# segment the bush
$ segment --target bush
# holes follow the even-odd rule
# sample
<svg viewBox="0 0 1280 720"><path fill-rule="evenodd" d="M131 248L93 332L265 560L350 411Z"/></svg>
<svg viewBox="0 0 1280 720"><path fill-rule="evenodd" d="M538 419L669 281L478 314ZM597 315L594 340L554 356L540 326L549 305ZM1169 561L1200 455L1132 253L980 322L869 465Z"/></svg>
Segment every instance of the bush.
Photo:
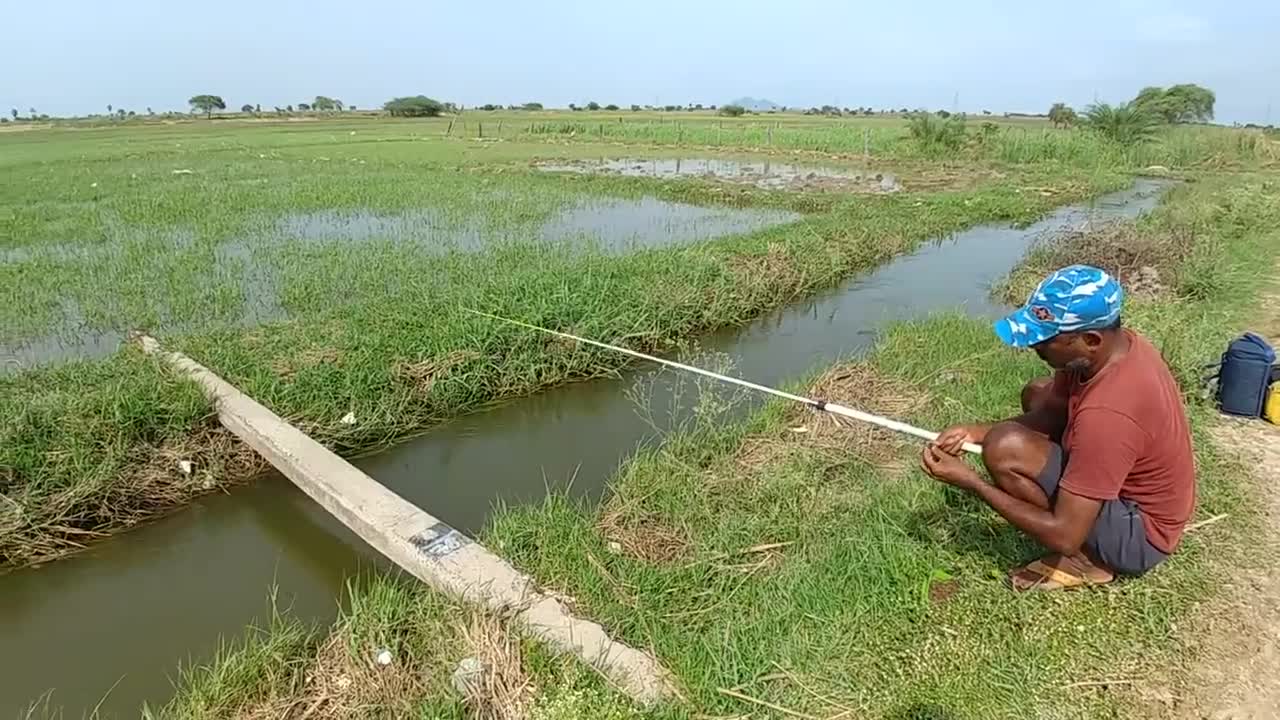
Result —
<svg viewBox="0 0 1280 720"><path fill-rule="evenodd" d="M1055 127L1069 127L1078 121L1078 116L1074 109L1061 102L1058 102L1053 104L1048 113L1048 117Z"/></svg>
<svg viewBox="0 0 1280 720"><path fill-rule="evenodd" d="M738 117L743 115L747 112L744 107L740 105L731 105L722 106L718 111L720 115L732 117Z"/></svg>
<svg viewBox="0 0 1280 720"><path fill-rule="evenodd" d="M615 104L606 105L604 109L608 111L615 111L619 110L619 106Z"/></svg>
<svg viewBox="0 0 1280 720"><path fill-rule="evenodd" d="M1131 103L1114 106L1103 103L1089 106L1085 113L1085 125L1109 140L1128 145L1145 143L1153 140L1159 123L1159 117Z"/></svg>
<svg viewBox="0 0 1280 720"><path fill-rule="evenodd" d="M601 107L598 102L593 101L587 102L586 109L589 111L597 111L601 109Z"/></svg>
<svg viewBox="0 0 1280 720"><path fill-rule="evenodd" d="M429 97L419 95L408 97L398 97L384 103L384 110L393 116L412 117L434 117L439 115L446 109L443 104Z"/></svg>
<svg viewBox="0 0 1280 720"><path fill-rule="evenodd" d="M966 134L966 118L960 114L943 116L920 112L909 117L908 128L910 135L923 149L932 151L943 149L953 150L959 148L964 142Z"/></svg>
<svg viewBox="0 0 1280 720"><path fill-rule="evenodd" d="M523 105L521 109L528 111L538 111L543 110L543 104L536 102L528 102Z"/></svg>

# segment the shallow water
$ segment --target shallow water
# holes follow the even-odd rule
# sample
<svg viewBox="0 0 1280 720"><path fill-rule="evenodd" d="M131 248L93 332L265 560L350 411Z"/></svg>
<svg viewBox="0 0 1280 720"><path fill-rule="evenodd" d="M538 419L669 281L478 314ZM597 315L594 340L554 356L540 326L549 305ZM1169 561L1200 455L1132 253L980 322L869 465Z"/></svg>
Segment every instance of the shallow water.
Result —
<svg viewBox="0 0 1280 720"><path fill-rule="evenodd" d="M539 243L558 246L569 244L616 254L703 241L719 237L750 232L799 220L800 214L777 210L704 207L644 197L636 199L586 198L572 203L542 223L513 223L499 227L466 220L459 222L430 211L386 214L363 211L323 211L290 214L268 223L259 237L222 243L214 247L210 276L228 275L239 283L243 303L235 325L243 328L290 317L280 298L280 280L270 263L255 255L254 250L292 241L323 243L354 243L389 240L399 245L413 245L428 252L475 251L501 243ZM59 331L0 346L0 375L45 363L103 357L117 351L132 327L91 327L76 313L63 311ZM21 248L0 252L0 263L29 262L36 259L93 261L99 263L119 261L120 248L61 244L39 248ZM148 330L174 335L208 329L191 320L167 322ZM177 232L172 240L175 247L190 247L192 238ZM169 315L168 308L161 308L161 317Z"/></svg>
<svg viewBox="0 0 1280 720"><path fill-rule="evenodd" d="M696 177L752 185L764 189L819 189L825 187L846 190L857 189L868 192L896 192L902 188L895 175L888 173L849 170L820 166L806 166L782 162L700 158L657 159L647 158L622 158L563 162L538 163L534 168L547 172L567 172L583 174L611 174L668 179Z"/></svg>
<svg viewBox="0 0 1280 720"><path fill-rule="evenodd" d="M2 577L0 592L0 712L15 713L47 688L72 717L93 706L115 684L102 709L133 717L141 701L162 702L171 694L170 680L180 660L208 660L222 636L240 637L246 625L269 618L267 596L274 583L279 601L310 621L324 622L333 618L346 577L359 570L386 563L282 477L273 476L226 495L207 498L168 518L101 543L80 556ZM356 463L371 475L450 524L471 533L482 527L495 503L537 502L549 488L568 488L577 496L598 497L619 463L687 415L667 412L674 394L688 402L696 393L681 393L678 376L641 369L622 378L570 384L451 422L421 438ZM734 374L776 386L868 348L885 324L938 310L960 308L982 317L1002 311L989 300L989 287L1012 267L1035 238L1098 220L1133 217L1155 206L1162 183L1142 180L1132 190L1103 197L1093 205L1064 208L1026 229L984 224L939 241L825 292L773 312L742 328L726 330L700 339L703 351L732 358ZM645 419L628 392L638 384L652 384L647 404L655 416ZM754 397L736 409L742 414L761 401Z"/></svg>

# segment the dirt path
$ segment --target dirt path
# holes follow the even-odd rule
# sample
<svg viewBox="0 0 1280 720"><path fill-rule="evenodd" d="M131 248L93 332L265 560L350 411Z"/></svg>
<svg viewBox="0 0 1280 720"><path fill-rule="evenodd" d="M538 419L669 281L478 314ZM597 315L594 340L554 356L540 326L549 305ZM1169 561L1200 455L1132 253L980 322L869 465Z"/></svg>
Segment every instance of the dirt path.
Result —
<svg viewBox="0 0 1280 720"><path fill-rule="evenodd" d="M1236 454L1246 467L1254 467L1259 494L1265 503L1264 522L1268 537L1259 539L1258 550L1267 556L1225 588L1221 598L1205 608L1196 623L1195 634L1201 638L1187 689L1172 705L1177 707L1172 717L1220 720L1260 720L1280 717L1280 570L1280 471L1280 428L1261 421L1243 421L1223 417L1213 429L1213 435L1223 450ZM1264 299L1253 329L1276 343L1280 338L1280 287L1273 287Z"/></svg>

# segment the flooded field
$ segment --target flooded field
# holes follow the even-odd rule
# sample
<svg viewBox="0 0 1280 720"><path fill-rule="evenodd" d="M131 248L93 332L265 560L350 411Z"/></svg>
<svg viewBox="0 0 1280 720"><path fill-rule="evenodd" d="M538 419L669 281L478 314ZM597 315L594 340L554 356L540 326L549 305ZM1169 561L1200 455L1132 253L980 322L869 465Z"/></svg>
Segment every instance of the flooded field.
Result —
<svg viewBox="0 0 1280 720"><path fill-rule="evenodd" d="M282 240L297 239L320 242L357 242L387 240L436 252L481 250L499 243L520 243L571 244L615 254L694 242L731 234L748 232L800 219L798 214L764 209L708 208L645 197L633 200L606 198L577 201L542 224L518 224L498 232L475 223L456 223L428 211L391 215L363 212L323 211L291 214L278 221L274 236Z"/></svg>
<svg viewBox="0 0 1280 720"><path fill-rule="evenodd" d="M169 697L175 662L207 660L217 649L220 636L237 636L251 621L266 622L269 587L278 587L278 603L311 620L331 619L348 576L384 562L285 480L273 476L234 492L198 500L192 509L96 546L77 557L8 575L0 585L0 633L6 651L0 658L0 711L20 712L28 701L52 687L54 701L78 711L102 700L105 711L128 715L144 700L157 702ZM356 462L369 474L452 525L475 534L497 504L537 503L549 489L568 489L576 496L596 500L619 463L638 449L653 444L686 417L697 394L670 376L645 368L623 377L566 385L450 422L421 438ZM797 301L750 324L702 337L699 352L729 359L732 373L775 386L868 348L885 324L955 307L985 317L1001 311L989 299L990 285L1005 274L1036 239L1103 220L1135 217L1155 206L1165 183L1141 180L1132 190L1105 196L1093 204L1065 207L1026 228L990 223L948 236L830 290ZM637 386L650 413L637 412ZM742 414L756 406L754 398L737 409Z"/></svg>
<svg viewBox="0 0 1280 720"><path fill-rule="evenodd" d="M326 210L288 213L282 217L255 221L242 238L200 243L185 231L135 236L127 229L120 234L131 239L111 244L57 244L0 249L0 264L18 272L73 272L92 284L98 271L127 276L133 264L153 262L156 254L183 254L191 261L182 268L184 286L156 285L154 277L138 279L149 284L113 308L111 300L122 292L117 286L92 295L92 316L76 296L59 297L45 332L29 337L4 337L0 343L0 373L10 373L42 363L100 357L116 352L129 330L142 327L174 335L220 327L248 327L290 318L290 304L285 300L289 275L301 271L314 252L336 251L352 271L379 265L386 254L409 255L425 260L450 253L469 253L517 245L618 255L751 232L799 220L800 214L777 210L704 207L649 198L576 197L550 213L492 217L461 216L455 211L419 210L397 213L362 210ZM167 300L203 288L227 307L221 317L209 318L201 304L183 306Z"/></svg>
<svg viewBox="0 0 1280 720"><path fill-rule="evenodd" d="M824 190L861 193L886 193L897 192L903 189L895 174L869 171L857 171L818 166L805 166L783 162L698 158L682 159L620 158L568 162L550 161L534 164L537 169L546 172L562 172L582 174L599 174L668 179L685 178L699 178L772 190L819 191Z"/></svg>

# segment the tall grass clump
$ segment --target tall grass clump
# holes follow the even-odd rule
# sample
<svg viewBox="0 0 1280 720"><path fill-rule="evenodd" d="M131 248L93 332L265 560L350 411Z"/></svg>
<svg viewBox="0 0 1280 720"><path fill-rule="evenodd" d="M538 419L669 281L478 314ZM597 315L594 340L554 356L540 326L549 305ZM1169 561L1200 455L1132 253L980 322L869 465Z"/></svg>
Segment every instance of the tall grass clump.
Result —
<svg viewBox="0 0 1280 720"><path fill-rule="evenodd" d="M1106 103L1101 103L1088 106L1085 115L1085 125L1108 140L1127 145L1133 145L1151 142L1155 140L1159 122L1156 116L1129 103L1114 106Z"/></svg>
<svg viewBox="0 0 1280 720"><path fill-rule="evenodd" d="M936 153L948 150L955 151L965 144L966 133L966 122L963 115L954 114L946 117L928 113L919 113L908 119L908 133L918 146L927 153Z"/></svg>

